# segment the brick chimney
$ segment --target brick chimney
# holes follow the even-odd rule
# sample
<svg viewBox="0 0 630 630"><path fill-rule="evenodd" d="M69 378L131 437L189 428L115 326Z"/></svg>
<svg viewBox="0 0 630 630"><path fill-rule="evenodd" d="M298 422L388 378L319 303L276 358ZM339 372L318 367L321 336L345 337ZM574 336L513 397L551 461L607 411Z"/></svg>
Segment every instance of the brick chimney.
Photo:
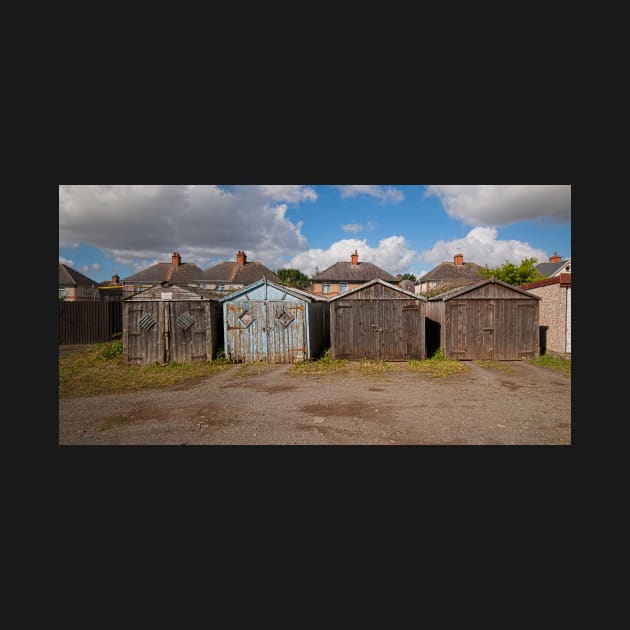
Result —
<svg viewBox="0 0 630 630"><path fill-rule="evenodd" d="M120 279L118 275L119 274L114 274L113 276L112 274L111 284L116 285L120 283Z"/></svg>
<svg viewBox="0 0 630 630"><path fill-rule="evenodd" d="M173 252L172 257L172 265L176 267L181 265L181 257L179 253L177 252Z"/></svg>
<svg viewBox="0 0 630 630"><path fill-rule="evenodd" d="M358 253L356 249L355 249L354 253L351 254L351 262L352 266L358 266Z"/></svg>
<svg viewBox="0 0 630 630"><path fill-rule="evenodd" d="M556 253L558 252L554 252L553 257L552 255L549 259L549 263L556 263L561 261L561 257Z"/></svg>
<svg viewBox="0 0 630 630"><path fill-rule="evenodd" d="M247 257L244 251L242 250L238 250L236 256L236 260L237 264L242 266L246 264L247 262Z"/></svg>
<svg viewBox="0 0 630 630"><path fill-rule="evenodd" d="M454 262L456 266L463 266L463 254L459 253L454 256Z"/></svg>

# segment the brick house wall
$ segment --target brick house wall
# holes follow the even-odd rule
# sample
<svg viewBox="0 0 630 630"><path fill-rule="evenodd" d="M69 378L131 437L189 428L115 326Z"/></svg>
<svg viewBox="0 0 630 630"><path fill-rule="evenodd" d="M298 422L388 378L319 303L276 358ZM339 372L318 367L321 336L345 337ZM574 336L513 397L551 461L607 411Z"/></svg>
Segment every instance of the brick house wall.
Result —
<svg viewBox="0 0 630 630"><path fill-rule="evenodd" d="M558 278L545 280L527 285L522 285L527 291L541 297L539 308L539 326L548 326L546 341L547 350L563 353L571 353L571 342L570 293L571 289L570 280L566 283ZM543 284L543 286L532 286L532 284Z"/></svg>

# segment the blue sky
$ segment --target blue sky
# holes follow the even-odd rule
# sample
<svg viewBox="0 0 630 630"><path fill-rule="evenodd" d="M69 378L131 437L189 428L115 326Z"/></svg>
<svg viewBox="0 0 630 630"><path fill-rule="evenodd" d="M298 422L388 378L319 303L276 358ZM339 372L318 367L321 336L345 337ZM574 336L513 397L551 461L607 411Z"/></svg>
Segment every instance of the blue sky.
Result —
<svg viewBox="0 0 630 630"><path fill-rule="evenodd" d="M245 249L249 260L258 260L272 269L294 266L309 275L341 260L349 261L351 252L357 249L360 261L373 262L393 274L411 272L418 276L461 251L465 261L492 266L532 256L543 262L556 251L565 259L571 256L571 186L409 185L279 185L233 186L224 185L60 186L59 191L59 260L97 281L108 280L115 271L123 278L157 262L169 262L171 252L179 251L183 262L194 262L203 269L223 260L234 260L237 249Z"/></svg>

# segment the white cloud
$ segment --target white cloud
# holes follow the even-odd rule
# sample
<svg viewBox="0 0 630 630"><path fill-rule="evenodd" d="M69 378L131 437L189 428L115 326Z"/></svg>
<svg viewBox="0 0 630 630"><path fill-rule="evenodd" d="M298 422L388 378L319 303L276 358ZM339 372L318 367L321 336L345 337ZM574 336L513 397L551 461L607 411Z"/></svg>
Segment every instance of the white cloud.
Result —
<svg viewBox="0 0 630 630"><path fill-rule="evenodd" d="M100 271L101 267L101 264L97 262L95 262L91 265L91 269L93 272L97 272Z"/></svg>
<svg viewBox="0 0 630 630"><path fill-rule="evenodd" d="M309 187L298 185L260 185L251 187L259 191L264 196L277 201L284 201L290 203L298 203L302 201L310 201L315 202L318 198L315 190Z"/></svg>
<svg viewBox="0 0 630 630"><path fill-rule="evenodd" d="M459 219L468 225L486 225L503 226L520 221L545 219L568 223L571 219L571 186L564 185L432 185L427 187L427 196L435 195L439 198L447 213L452 218Z"/></svg>
<svg viewBox="0 0 630 630"><path fill-rule="evenodd" d="M498 232L495 227L475 227L464 238L447 241L440 240L432 248L421 253L418 257L418 261L432 263L436 266L442 262L452 262L455 254L462 253L464 257L464 262L473 262L482 266L487 265L491 267L499 266L507 260L516 264L524 258L536 257L539 262L545 262L547 258L546 253L539 249L532 247L527 243L515 240L497 240Z"/></svg>
<svg viewBox="0 0 630 630"><path fill-rule="evenodd" d="M67 265L74 268L74 264L75 264L73 260L65 258L64 256L59 255L59 263Z"/></svg>
<svg viewBox="0 0 630 630"><path fill-rule="evenodd" d="M398 189L391 187L387 187L375 185L342 185L338 187L342 198L350 198L362 195L371 196L380 199L382 204L390 203L394 204L402 202L405 197L403 192Z"/></svg>
<svg viewBox="0 0 630 630"><path fill-rule="evenodd" d="M374 230L378 225L378 223L374 221L368 221L365 225L360 223L341 224L341 227L343 231L351 233L356 233L368 230Z"/></svg>
<svg viewBox="0 0 630 630"><path fill-rule="evenodd" d="M218 261L235 259L237 249L245 249L249 260L258 260L273 269L281 266L288 255L292 255L307 248L306 238L301 232L302 222L293 223L287 216L287 203L316 200L315 190L301 186L233 186L229 191L216 186L168 185L106 186L59 186L59 234L60 248L79 243L91 244L101 249L119 263L142 269L156 262L169 261L172 251L179 251L184 262L194 262L203 268Z"/></svg>
<svg viewBox="0 0 630 630"><path fill-rule="evenodd" d="M393 274L408 272L416 257L416 252L410 249L404 236L391 236L380 241L377 247L373 248L368 245L366 240L352 239L345 239L335 242L327 249L310 249L294 256L284 267L289 268L297 268L310 277L317 267L320 272L337 262L351 262L351 252L358 251L360 262L370 262Z"/></svg>

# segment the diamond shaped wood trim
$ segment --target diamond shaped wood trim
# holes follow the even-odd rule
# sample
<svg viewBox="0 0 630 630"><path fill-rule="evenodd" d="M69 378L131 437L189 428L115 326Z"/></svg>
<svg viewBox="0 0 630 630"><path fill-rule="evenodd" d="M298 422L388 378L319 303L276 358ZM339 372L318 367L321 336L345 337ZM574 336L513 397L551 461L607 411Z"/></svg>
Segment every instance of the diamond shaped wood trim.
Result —
<svg viewBox="0 0 630 630"><path fill-rule="evenodd" d="M138 323L143 330L147 332L157 323L151 314L147 313L141 317Z"/></svg>
<svg viewBox="0 0 630 630"><path fill-rule="evenodd" d="M283 313L277 317L278 321L286 328L295 318L289 314L285 311L283 311Z"/></svg>
<svg viewBox="0 0 630 630"><path fill-rule="evenodd" d="M189 329L196 321L188 314L190 313L185 312L178 317L176 321L179 326L185 331Z"/></svg>

